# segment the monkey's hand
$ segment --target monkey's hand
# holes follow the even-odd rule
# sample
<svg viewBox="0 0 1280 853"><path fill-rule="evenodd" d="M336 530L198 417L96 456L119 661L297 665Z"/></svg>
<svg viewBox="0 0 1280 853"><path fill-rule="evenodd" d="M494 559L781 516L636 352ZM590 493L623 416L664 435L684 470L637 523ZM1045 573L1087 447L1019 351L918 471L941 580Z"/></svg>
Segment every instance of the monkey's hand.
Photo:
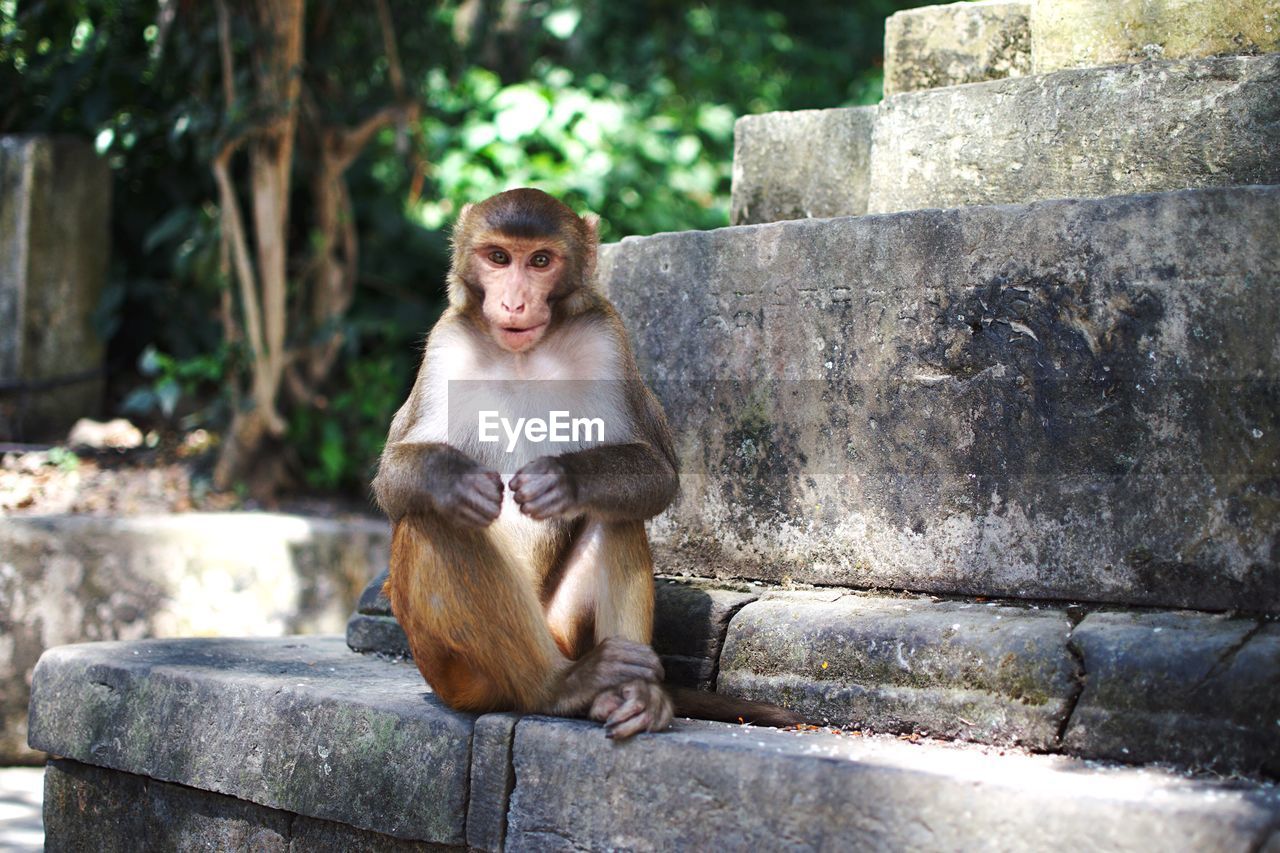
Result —
<svg viewBox="0 0 1280 853"><path fill-rule="evenodd" d="M673 703L661 685L650 681L637 680L600 693L593 702L589 714L590 719L604 722L606 736L613 739L625 739L641 732L662 730L669 726L673 717Z"/></svg>
<svg viewBox="0 0 1280 853"><path fill-rule="evenodd" d="M501 477L497 472L486 469L473 461L470 466L459 472L432 495L432 501L437 511L459 526L474 528L486 527L498 518L501 508L503 489Z"/></svg>
<svg viewBox="0 0 1280 853"><path fill-rule="evenodd" d="M634 682L660 682L665 674L659 658L650 646L612 637L603 640L588 653L568 667L562 676L552 713L571 716L587 713L599 695L607 691L621 689L624 685Z"/></svg>
<svg viewBox="0 0 1280 853"><path fill-rule="evenodd" d="M525 465L510 481L514 499L524 514L536 520L543 520L567 515L576 509L578 500L577 487L564 464L554 457L540 457Z"/></svg>

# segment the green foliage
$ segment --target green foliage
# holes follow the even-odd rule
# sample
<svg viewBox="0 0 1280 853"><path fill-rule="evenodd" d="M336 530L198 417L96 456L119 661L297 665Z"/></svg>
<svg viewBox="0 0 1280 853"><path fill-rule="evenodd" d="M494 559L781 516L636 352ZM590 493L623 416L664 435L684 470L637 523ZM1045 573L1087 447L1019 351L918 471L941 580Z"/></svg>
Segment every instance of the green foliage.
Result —
<svg viewBox="0 0 1280 853"><path fill-rule="evenodd" d="M78 470L80 466L80 459L75 452L65 447L55 446L46 451L48 464L53 465L63 472L68 473Z"/></svg>
<svg viewBox="0 0 1280 853"><path fill-rule="evenodd" d="M157 411L166 418L173 418L181 400L193 401L207 395L211 386L219 386L228 371L228 348L224 345L212 352L181 359L160 352L153 346L148 346L139 357L138 372L151 382L135 388L121 404L121 411L127 414L149 414Z"/></svg>
<svg viewBox="0 0 1280 853"><path fill-rule="evenodd" d="M579 84L567 69L543 63L534 68L532 79L503 87L495 74L480 68L469 69L454 83L441 72L428 75L426 100L436 107L423 123L431 150L446 152L437 162L433 177L438 193L415 211L424 228L442 229L462 204L511 187L534 185L556 195L577 209L600 213L604 239L609 240L631 234L690 228L709 228L727 224L727 197L731 162L705 157L705 151L731 148L734 115L723 105L706 104L680 114L659 110L665 85L655 84L656 91L637 92L593 74Z"/></svg>
<svg viewBox="0 0 1280 853"><path fill-rule="evenodd" d="M298 408L291 419L289 438L294 447L312 447L316 464L306 467L305 480L310 487L329 490L366 484L373 476L372 468L382 447L391 413L395 411L403 398L402 371L405 365L397 354L384 353L347 361L345 370L336 385L342 389L321 408Z"/></svg>
<svg viewBox="0 0 1280 853"><path fill-rule="evenodd" d="M416 138L430 169L419 202L406 204L414 174L404 129L384 131L346 173L361 243L356 302L341 323L344 349L323 405L290 409L290 436L313 488L360 488L366 483L392 413L410 383L422 336L441 308L449 222L462 204L511 186L536 185L602 217L603 238L727 225L734 119L745 113L875 102L880 96L879 58L884 16L923 0L869 0L839 4L818 0L708 2L547 0L519 4L519 20L496 25L496 0L468 3L484 12L471 29L461 26L458 0L436 4L389 0L406 78L424 109ZM124 0L0 0L0 132L64 132L91 138L113 167L113 266L96 325L108 338L112 391L125 407L173 414L212 400L203 417L228 411L219 395L237 354L223 342L222 311L228 285L221 263L218 213L209 162L219 141L252 116L225 114L213 4ZM372 5L308 0L304 79L311 108L328 124L353 125L393 99L379 25ZM292 276L300 276L312 228L305 197L294 200ZM300 136L294 184L305 192L314 141ZM236 88L248 93L248 62L240 61ZM237 17L236 43L248 44L251 29Z"/></svg>

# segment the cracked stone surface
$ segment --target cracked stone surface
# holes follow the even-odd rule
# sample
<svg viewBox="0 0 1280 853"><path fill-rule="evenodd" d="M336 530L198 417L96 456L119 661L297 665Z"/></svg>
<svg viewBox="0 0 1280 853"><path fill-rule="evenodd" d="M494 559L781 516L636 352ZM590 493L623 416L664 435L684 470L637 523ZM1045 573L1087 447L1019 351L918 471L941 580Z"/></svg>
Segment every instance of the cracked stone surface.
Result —
<svg viewBox="0 0 1280 853"><path fill-rule="evenodd" d="M650 525L657 561L670 573L1017 598L1059 599L1280 613L1280 511L1270 486L1280 474L1280 389L1272 343L1280 333L1280 188L1251 187L770 224L627 239L602 251L601 280L629 326L641 368L672 420L682 471L680 497Z"/></svg>
<svg viewBox="0 0 1280 853"><path fill-rule="evenodd" d="M1031 66L1030 2L964 2L897 11L885 21L884 73L884 93L886 97L903 92L1020 76L1029 73Z"/></svg>
<svg viewBox="0 0 1280 853"><path fill-rule="evenodd" d="M518 715L509 713L483 715L477 718L474 731L466 834L468 847L498 853L503 850L506 831L506 816L510 792L515 785L511 759L512 742Z"/></svg>
<svg viewBox="0 0 1280 853"><path fill-rule="evenodd" d="M1017 203L1050 198L1102 197L1185 188L1280 183L1280 53L1260 56L1185 60L1070 71L903 94L885 100L875 120L867 209L870 213L969 205Z"/></svg>
<svg viewBox="0 0 1280 853"><path fill-rule="evenodd" d="M845 738L681 721L673 731L613 744L584 722L527 717L517 724L513 751L516 785L512 794L507 851L559 849L804 849L949 849L1019 851L1138 850L1251 850L1269 835L1280 812L1280 799L1274 789L1196 781L1157 770L1103 767L1059 757L996 753L988 748L909 743L890 737Z"/></svg>
<svg viewBox="0 0 1280 853"><path fill-rule="evenodd" d="M1038 749L1054 749L1077 687L1075 665L1065 645L1072 626L1063 611L847 594L834 600L830 591L769 595L743 609L730 624L717 687L722 692L777 703L832 725L895 732L923 731L933 735L990 743L1019 744Z"/></svg>
<svg viewBox="0 0 1280 853"><path fill-rule="evenodd" d="M1075 630L1071 641L1081 652L1086 673L1085 687L1064 737L1065 747L1075 754L1139 762L1162 760L1226 771L1280 775L1280 624L1193 613L1097 613L1088 615Z"/></svg>

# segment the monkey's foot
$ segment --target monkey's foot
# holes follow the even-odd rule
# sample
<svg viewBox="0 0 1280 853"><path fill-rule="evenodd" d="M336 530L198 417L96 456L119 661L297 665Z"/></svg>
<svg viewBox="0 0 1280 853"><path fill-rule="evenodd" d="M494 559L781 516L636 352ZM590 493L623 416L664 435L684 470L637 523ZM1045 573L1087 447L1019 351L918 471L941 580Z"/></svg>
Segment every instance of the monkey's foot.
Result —
<svg viewBox="0 0 1280 853"><path fill-rule="evenodd" d="M637 680L599 694L594 701L589 712L590 719L604 723L607 738L624 739L645 731L658 731L669 727L673 717L673 705L665 690L658 683Z"/></svg>

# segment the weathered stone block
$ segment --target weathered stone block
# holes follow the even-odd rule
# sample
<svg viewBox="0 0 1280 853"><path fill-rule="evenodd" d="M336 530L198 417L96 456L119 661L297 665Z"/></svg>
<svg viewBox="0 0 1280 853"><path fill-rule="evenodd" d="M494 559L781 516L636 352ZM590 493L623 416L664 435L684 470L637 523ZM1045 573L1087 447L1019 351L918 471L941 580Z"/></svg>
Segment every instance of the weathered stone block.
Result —
<svg viewBox="0 0 1280 853"><path fill-rule="evenodd" d="M364 653L377 653L394 656L411 657L411 653L405 633L393 616L385 616L357 613L352 615L347 624L346 637L348 646L354 651Z"/></svg>
<svg viewBox="0 0 1280 853"><path fill-rule="evenodd" d="M868 213L1055 199L1077 199L1199 187L1280 183L1280 54L1153 63L1065 72L901 95L884 101L875 123Z"/></svg>
<svg viewBox="0 0 1280 853"><path fill-rule="evenodd" d="M1165 760L1226 770L1280 775L1280 624L1191 613L1094 613L1085 618L1075 630L1072 641L1081 654L1086 677L1084 689L1063 742L1075 754L1139 762Z"/></svg>
<svg viewBox="0 0 1280 853"><path fill-rule="evenodd" d="M129 853L140 850L241 850L263 853L298 851L322 853L358 850L368 853L406 853L436 847L397 839L327 821L315 820L216 794L152 780L141 776L64 760L51 761L46 768L45 801L46 851L93 851Z"/></svg>
<svg viewBox="0 0 1280 853"><path fill-rule="evenodd" d="M509 796L515 783L511 757L514 729L519 716L515 714L483 714L476 721L474 730L466 833L468 848L501 853L505 840Z"/></svg>
<svg viewBox="0 0 1280 853"><path fill-rule="evenodd" d="M50 762L46 767L44 808L47 851L95 851L128 853L142 849L241 850L289 853L289 814L228 797L152 781L142 776L107 770L80 763L61 760Z"/></svg>
<svg viewBox="0 0 1280 853"><path fill-rule="evenodd" d="M939 207L1027 202L1041 199L1099 197L1197 187L1280 183L1280 54L1275 55L1166 62L1075 71L905 94L885 100L875 123L868 208L871 213Z"/></svg>
<svg viewBox="0 0 1280 853"><path fill-rule="evenodd" d="M1176 0L1033 0L1031 19L1033 73L1043 73L1062 69L1138 62L1143 60L1203 57L1221 54L1253 54L1280 50L1280 0L1214 0L1205 3Z"/></svg>
<svg viewBox="0 0 1280 853"><path fill-rule="evenodd" d="M903 92L1023 76L1031 71L1030 3L1013 0L984 0L980 2L962 2L897 11L886 20L884 48L884 93L886 97Z"/></svg>
<svg viewBox="0 0 1280 853"><path fill-rule="evenodd" d="M226 795L266 806L402 838L464 845L473 716L451 711L429 693L415 667L352 654L338 636L267 640L205 639L102 643L63 647L45 652L35 673L31 706L31 746L78 761Z"/></svg>
<svg viewBox="0 0 1280 853"><path fill-rule="evenodd" d="M517 783L512 794L507 851L559 849L714 850L960 850L1043 851L1183 849L1208 850L1252 849L1268 837L1280 812L1280 798L1272 787L1214 784L1152 769L1101 768L1058 756L996 755L992 750L926 742L916 746L893 738L845 738L682 721L671 731L614 744L588 723L527 717L517 725L513 755Z"/></svg>
<svg viewBox="0 0 1280 853"><path fill-rule="evenodd" d="M0 518L0 722L0 761L30 761L42 758L26 749L26 712L32 668L44 649L73 642L185 635L278 635L296 632L340 631L370 572L386 564L390 538L385 524L369 521L339 521L262 513L190 514L148 517L35 516Z"/></svg>
<svg viewBox="0 0 1280 853"><path fill-rule="evenodd" d="M859 215L866 213L872 134L877 108L868 107L771 113L741 117L736 123L731 206L731 223L748 224L793 219Z"/></svg>
<svg viewBox="0 0 1280 853"><path fill-rule="evenodd" d="M78 417L96 414L101 405L103 346L91 322L106 278L109 247L111 180L109 170L88 142L68 137L0 136L0 439L62 438Z"/></svg>
<svg viewBox="0 0 1280 853"><path fill-rule="evenodd" d="M736 590L722 588L704 581L660 578L656 581L654 648L662 658L667 680L675 684L704 689L714 689L716 671L727 628L732 616L759 594L745 587Z"/></svg>
<svg viewBox="0 0 1280 853"><path fill-rule="evenodd" d="M896 732L924 731L928 734L991 743L1020 744L1039 749L1052 749L1078 687L1074 664L1066 645L1071 626L1066 614L1052 610L821 593L772 594L744 608L732 621L720 667L718 691L777 703L829 724Z"/></svg>
<svg viewBox="0 0 1280 853"><path fill-rule="evenodd" d="M389 570L385 569L371 581L370 581L361 594L357 607L357 612L362 614L377 615L391 615L390 602L383 589L389 577Z"/></svg>
<svg viewBox="0 0 1280 853"><path fill-rule="evenodd" d="M661 564L676 573L1011 597L1056 598L1280 613L1280 503L1273 485L1280 474L1280 388L1274 344L1280 329L1280 188L1237 188L776 224L623 240L602 252L601 279L632 331L641 369L665 404L682 466L681 496L650 528Z"/></svg>

